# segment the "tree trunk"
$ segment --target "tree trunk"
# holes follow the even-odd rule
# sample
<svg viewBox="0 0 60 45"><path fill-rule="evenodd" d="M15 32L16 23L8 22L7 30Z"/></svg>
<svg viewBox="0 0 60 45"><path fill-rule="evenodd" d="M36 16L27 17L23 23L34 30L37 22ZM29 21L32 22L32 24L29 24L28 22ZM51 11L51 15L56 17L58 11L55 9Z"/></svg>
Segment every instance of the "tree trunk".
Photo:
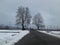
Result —
<svg viewBox="0 0 60 45"><path fill-rule="evenodd" d="M39 26L37 26L38 31L39 30Z"/></svg>
<svg viewBox="0 0 60 45"><path fill-rule="evenodd" d="M22 25L22 30L25 30L24 25Z"/></svg>
<svg viewBox="0 0 60 45"><path fill-rule="evenodd" d="M22 30L25 30L24 25L24 17L22 13Z"/></svg>
<svg viewBox="0 0 60 45"><path fill-rule="evenodd" d="M24 25L22 22L22 30L25 30Z"/></svg>
<svg viewBox="0 0 60 45"><path fill-rule="evenodd" d="M22 30L25 30L24 25L24 20L22 16Z"/></svg>

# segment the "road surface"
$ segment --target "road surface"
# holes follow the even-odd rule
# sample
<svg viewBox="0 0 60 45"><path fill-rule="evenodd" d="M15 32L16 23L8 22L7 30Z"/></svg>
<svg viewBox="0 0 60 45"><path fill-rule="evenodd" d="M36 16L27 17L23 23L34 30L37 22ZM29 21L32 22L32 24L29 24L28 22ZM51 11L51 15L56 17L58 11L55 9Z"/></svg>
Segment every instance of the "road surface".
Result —
<svg viewBox="0 0 60 45"><path fill-rule="evenodd" d="M60 38L50 35L40 32L33 30L31 31L30 32L30 33L25 36L20 40L16 43L14 44L17 45L60 45Z"/></svg>

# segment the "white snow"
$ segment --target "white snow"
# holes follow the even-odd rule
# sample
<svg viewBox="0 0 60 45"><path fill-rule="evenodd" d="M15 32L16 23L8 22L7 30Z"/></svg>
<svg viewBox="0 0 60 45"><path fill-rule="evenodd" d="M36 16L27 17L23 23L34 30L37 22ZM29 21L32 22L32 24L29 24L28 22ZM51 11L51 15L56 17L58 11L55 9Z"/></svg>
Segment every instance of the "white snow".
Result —
<svg viewBox="0 0 60 45"><path fill-rule="evenodd" d="M24 36L27 35L29 32L28 30L22 31L22 30L0 30L0 45L14 45L16 42L23 38ZM38 31L46 34L52 35L60 38L60 31L50 31L50 32L47 32L47 31ZM11 32L19 32L19 33L11 33ZM7 33L4 33L4 32L7 32ZM1 32L3 32L2 34ZM10 32L10 33L9 32Z"/></svg>
<svg viewBox="0 0 60 45"><path fill-rule="evenodd" d="M18 33L0 33L0 45L12 45L21 39L23 38L21 37L23 37L29 33L29 31L25 30L27 31L17 30L0 30L0 32L5 32L3 31L8 32L20 32Z"/></svg>
<svg viewBox="0 0 60 45"><path fill-rule="evenodd" d="M46 34L47 34L58 37L59 39L60 37L60 31L48 31L50 32L44 31L38 31Z"/></svg>

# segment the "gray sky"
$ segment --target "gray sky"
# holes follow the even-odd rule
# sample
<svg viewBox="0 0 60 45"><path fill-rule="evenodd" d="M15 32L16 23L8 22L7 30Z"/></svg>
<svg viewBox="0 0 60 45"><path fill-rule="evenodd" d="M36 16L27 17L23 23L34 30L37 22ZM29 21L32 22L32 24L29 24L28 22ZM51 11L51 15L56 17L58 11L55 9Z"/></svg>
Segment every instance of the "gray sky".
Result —
<svg viewBox="0 0 60 45"><path fill-rule="evenodd" d="M0 24L10 24L11 22L11 25L15 24L15 20L16 12L19 6L23 6L27 7L25 6L29 7L31 14L31 15L35 15L36 13L40 12L44 19L45 24L47 25L56 26L60 27L60 0L0 0Z"/></svg>

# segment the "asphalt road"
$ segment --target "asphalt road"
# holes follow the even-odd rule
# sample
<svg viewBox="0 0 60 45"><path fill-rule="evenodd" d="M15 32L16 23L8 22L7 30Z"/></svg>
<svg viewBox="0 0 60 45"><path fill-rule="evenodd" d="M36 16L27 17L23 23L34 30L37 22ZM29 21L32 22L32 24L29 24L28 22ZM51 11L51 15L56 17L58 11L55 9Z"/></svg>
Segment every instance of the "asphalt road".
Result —
<svg viewBox="0 0 60 45"><path fill-rule="evenodd" d="M60 38L59 38L46 34L33 30L32 32L31 30L29 34L28 34L16 43L14 44L17 45L60 45Z"/></svg>

